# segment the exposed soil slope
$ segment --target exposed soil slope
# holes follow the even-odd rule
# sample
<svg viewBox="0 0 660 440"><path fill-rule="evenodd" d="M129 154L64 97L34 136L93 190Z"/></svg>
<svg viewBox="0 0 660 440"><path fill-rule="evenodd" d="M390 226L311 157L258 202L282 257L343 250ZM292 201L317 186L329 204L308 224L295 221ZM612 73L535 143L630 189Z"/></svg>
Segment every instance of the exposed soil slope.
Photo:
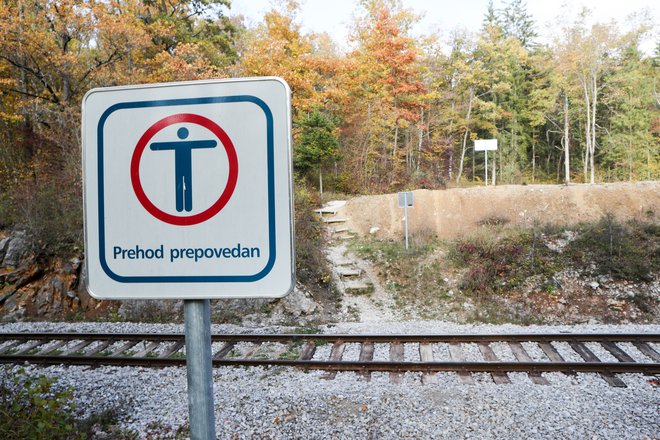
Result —
<svg viewBox="0 0 660 440"><path fill-rule="evenodd" d="M658 224L660 219L660 182L592 185L549 185L478 187L440 191L414 190L414 206L408 210L413 252L402 255L404 209L398 207L396 194L356 197L336 206L337 215L353 233L377 239L353 242L354 253L346 252L346 257L365 258L362 263L372 265L371 285L391 296L388 302L394 302L399 313L407 317L465 322L569 323L602 322L610 323L655 322L660 310L660 293L656 271L642 278L618 277L607 271L600 270L591 252L600 248L589 249L583 263L567 263L570 259L559 257L565 247L579 236L579 223L599 224L606 215L614 217L613 225L631 220ZM481 255L475 246L485 236L496 241L503 237L516 237L519 232L502 229L499 225L515 229L551 225L561 227L535 236L539 246L536 257L532 258L520 237L501 249L522 251L522 260L503 259L487 253L487 244L482 250L487 254ZM475 247L469 253L480 256L478 261L460 269L449 262L450 243L429 240L433 235L443 239L466 238L465 245ZM385 303L382 298L375 302L368 293L360 302L343 301L355 308L352 312L363 321L391 319L382 307L359 307L370 300L376 305ZM634 258L621 252L622 242L617 241L618 261L633 266ZM498 268L493 279L482 276L492 267ZM542 263L541 248L547 250L546 263ZM514 267L521 269L520 273L507 275ZM610 247L615 234L610 230ZM534 267L530 274L523 268Z"/></svg>
<svg viewBox="0 0 660 440"><path fill-rule="evenodd" d="M537 224L569 225L589 221L597 221L608 213L623 221L633 219L656 221L660 218L660 182L622 183L611 184L539 185L456 188L445 190L414 190L414 205L409 211L409 230L412 235L417 233L436 235L441 238L451 238L471 233L486 223L494 222L525 227ZM348 227L359 234L368 235L371 230L377 237L387 238L402 237L404 209L398 207L396 194L371 196L362 196L351 199L340 209L338 215L346 217Z"/></svg>

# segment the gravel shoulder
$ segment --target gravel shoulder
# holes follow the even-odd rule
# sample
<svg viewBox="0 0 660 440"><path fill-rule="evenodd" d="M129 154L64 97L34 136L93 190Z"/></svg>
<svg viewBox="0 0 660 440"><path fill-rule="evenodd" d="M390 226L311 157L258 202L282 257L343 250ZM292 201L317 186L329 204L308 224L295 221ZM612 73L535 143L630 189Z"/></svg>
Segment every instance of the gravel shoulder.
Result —
<svg viewBox="0 0 660 440"><path fill-rule="evenodd" d="M463 385L454 374L438 374L438 384L422 384L419 374L407 374L401 384L391 384L387 374L373 374L370 383L353 373L339 373L334 380L321 380L322 372L306 372L279 368L218 368L214 370L215 413L218 439L384 439L416 438L421 439L527 439L531 438L548 439L639 439L660 437L660 390L642 375L624 375L628 388L611 388L599 377L591 375L566 376L558 373L544 374L551 385L534 385L525 374L510 374L512 385L495 385L487 375L475 375L475 385ZM187 424L186 368L155 369L107 367L98 368L53 366L45 368L28 366L28 370L57 378L60 385L74 387L78 407L84 415L111 408L118 408L122 428L137 431L140 438L175 438L177 430ZM660 332L660 325L592 325L570 326L463 325L434 321L393 323L343 323L322 328L326 333L511 333L555 332ZM33 322L0 325L1 332L26 331L181 332L184 326L125 323L67 323ZM252 328L213 324L213 332L248 332L291 331L286 328Z"/></svg>

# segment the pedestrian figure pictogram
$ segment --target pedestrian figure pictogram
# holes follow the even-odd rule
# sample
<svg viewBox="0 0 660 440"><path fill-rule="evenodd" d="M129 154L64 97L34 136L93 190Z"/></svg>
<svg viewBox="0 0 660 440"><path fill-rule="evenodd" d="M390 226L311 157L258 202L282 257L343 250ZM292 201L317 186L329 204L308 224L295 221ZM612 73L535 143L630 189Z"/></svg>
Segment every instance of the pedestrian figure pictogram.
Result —
<svg viewBox="0 0 660 440"><path fill-rule="evenodd" d="M194 225L207 221L220 212L230 199L236 186L238 174L238 164L236 152L231 140L223 129L212 120L197 114L179 113L165 117L152 125L143 133L135 147L130 164L131 181L135 195L145 209L156 218L172 225ZM165 180L174 180L175 198L171 199L171 192L166 187L160 190L161 196L156 198L160 205L170 207L171 212L165 211L155 204L145 192L141 182L141 160L145 150L150 151L174 151L174 175ZM227 160L228 172L225 183L223 171L214 173L209 182L208 164L218 164L212 157L195 161L195 181L202 171L203 184L195 183L195 205L193 211L193 163L192 158L193 150L202 148L211 149L216 152L210 155L216 158L224 152ZM200 207L206 199L198 197L210 188L222 189L224 184L224 189L212 205ZM152 182L162 182L164 173L163 166L159 166L146 173L146 177ZM200 140L190 140L191 127L201 127L208 130L207 137ZM174 127L178 127L177 134L178 140L169 141L172 137ZM162 131L158 141L151 141ZM183 213L187 215L176 215L172 212ZM157 152L156 156L165 156ZM162 203L169 199L171 203Z"/></svg>
<svg viewBox="0 0 660 440"><path fill-rule="evenodd" d="M150 146L151 151L157 151L174 150L175 154L175 186L176 208L178 212L186 211L188 212L192 211L192 149L202 149L215 148L218 143L214 140L207 140L185 141L188 137L189 131L186 127L182 127L177 130L177 137L182 141L164 142L153 142Z"/></svg>

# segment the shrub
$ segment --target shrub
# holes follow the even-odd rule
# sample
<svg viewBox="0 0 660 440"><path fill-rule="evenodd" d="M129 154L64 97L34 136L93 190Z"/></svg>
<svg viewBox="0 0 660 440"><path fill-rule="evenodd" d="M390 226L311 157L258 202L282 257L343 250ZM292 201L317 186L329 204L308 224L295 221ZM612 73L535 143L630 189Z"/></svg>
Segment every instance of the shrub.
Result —
<svg viewBox="0 0 660 440"><path fill-rule="evenodd" d="M124 406L123 402L114 408L106 409L81 420L76 415L76 407L73 401L73 388L58 388L55 380L42 375L32 376L22 368L12 372L11 367L6 367L0 376L0 439L41 440L81 440L95 437L97 431L105 432L106 438L118 440L135 440L139 436L136 431L123 429L117 426L120 408Z"/></svg>
<svg viewBox="0 0 660 440"><path fill-rule="evenodd" d="M61 389L55 389L53 380L41 375L32 377L27 374L24 369L18 369L9 380L5 377L0 384L0 438L7 439L27 439L41 440L56 439L81 439L85 437L78 432L74 415L73 392L71 388Z"/></svg>
<svg viewBox="0 0 660 440"><path fill-rule="evenodd" d="M296 266L297 278L304 284L326 285L330 278L326 260L323 253L322 226L314 210L319 205L318 196L303 183L298 181L295 186L295 232Z"/></svg>
<svg viewBox="0 0 660 440"><path fill-rule="evenodd" d="M82 247L83 228L82 221L82 191L80 155L76 131L71 129L80 121L77 111L70 112L66 111L57 115L62 118L54 129L38 132L28 128L19 132L18 137L6 144L0 144L0 225L7 228L25 230L31 240L36 252L46 255L57 255Z"/></svg>
<svg viewBox="0 0 660 440"><path fill-rule="evenodd" d="M443 297L446 292L438 260L430 255L437 249L439 244L437 240L428 237L423 244L413 244L407 251L402 240L378 240L374 239L352 240L349 244L349 250L362 258L368 259L376 264L376 271L383 279L381 280L387 289L394 293L396 302L401 306L411 304L427 307L432 303L428 297L439 298ZM372 285L372 291L376 288Z"/></svg>
<svg viewBox="0 0 660 440"><path fill-rule="evenodd" d="M511 221L507 218L502 216L496 215L491 215L477 222L478 225L483 226L500 226L508 224Z"/></svg>
<svg viewBox="0 0 660 440"><path fill-rule="evenodd" d="M74 188L62 188L57 182L51 181L28 188L23 188L24 193L20 194L17 200L18 205L17 221L26 231L31 238L36 251L48 255L56 255L62 252L70 251L75 248L82 248L82 236L83 232L82 217L82 204L79 192Z"/></svg>
<svg viewBox="0 0 660 440"><path fill-rule="evenodd" d="M660 270L660 226L632 221L625 224L618 222L612 215L607 215L596 224L583 226L578 238L567 246L567 252L574 263L586 267L593 267L596 274L609 275L616 279L635 281L652 281L654 273Z"/></svg>
<svg viewBox="0 0 660 440"><path fill-rule="evenodd" d="M460 240L455 243L449 254L450 259L458 267L467 268L467 272L464 276L460 287L470 293L479 295L507 291L512 288L518 287L526 278L536 275L542 275L548 278L554 274L558 266L557 256L552 254L548 248L542 244L534 231L511 232L508 236L489 239L472 239Z"/></svg>

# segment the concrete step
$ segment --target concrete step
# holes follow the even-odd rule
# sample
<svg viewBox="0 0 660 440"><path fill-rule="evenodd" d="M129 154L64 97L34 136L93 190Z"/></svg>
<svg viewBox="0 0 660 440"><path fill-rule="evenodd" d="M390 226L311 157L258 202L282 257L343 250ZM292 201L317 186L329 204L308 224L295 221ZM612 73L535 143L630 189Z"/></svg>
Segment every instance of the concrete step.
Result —
<svg viewBox="0 0 660 440"><path fill-rule="evenodd" d="M334 223L342 223L347 221L347 219L345 218L341 218L331 217L329 218L324 218L321 220L325 223L331 224Z"/></svg>
<svg viewBox="0 0 660 440"><path fill-rule="evenodd" d="M350 294L359 295L364 295L372 293L374 289L373 283L358 280L356 281L352 281L345 283L344 288L345 292Z"/></svg>
<svg viewBox="0 0 660 440"><path fill-rule="evenodd" d="M348 266L353 264L353 260L347 259L341 259L333 262L335 266Z"/></svg>
<svg viewBox="0 0 660 440"><path fill-rule="evenodd" d="M340 240L349 240L354 238L354 236L353 235L349 235L346 234L342 235L333 237Z"/></svg>
<svg viewBox="0 0 660 440"><path fill-rule="evenodd" d="M333 208L319 208L321 209L317 209L314 211L322 216L325 214L337 215L337 210Z"/></svg>
<svg viewBox="0 0 660 440"><path fill-rule="evenodd" d="M348 232L349 230L349 228L347 227L337 227L333 229L333 232L336 233Z"/></svg>
<svg viewBox="0 0 660 440"><path fill-rule="evenodd" d="M342 277L353 277L361 275L362 271L360 269L351 267L347 267L343 266L344 267L339 267L337 270L338 275Z"/></svg>

